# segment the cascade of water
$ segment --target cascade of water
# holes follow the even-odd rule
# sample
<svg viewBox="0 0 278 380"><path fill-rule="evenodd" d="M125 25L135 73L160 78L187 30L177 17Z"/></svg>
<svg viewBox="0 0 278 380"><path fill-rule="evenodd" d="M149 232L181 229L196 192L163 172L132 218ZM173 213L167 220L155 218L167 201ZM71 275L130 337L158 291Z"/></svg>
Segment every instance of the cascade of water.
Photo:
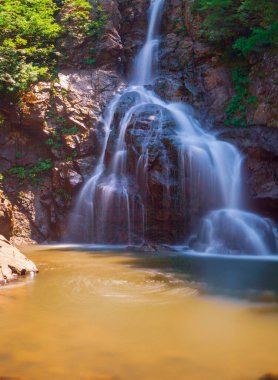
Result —
<svg viewBox="0 0 278 380"><path fill-rule="evenodd" d="M158 33L159 31L160 21L162 14L164 2L166 0L151 0L149 24L146 41L144 45L135 60L133 72L132 81L134 84L143 85L149 84L152 80L157 67L158 56L157 55L160 39Z"/></svg>
<svg viewBox="0 0 278 380"><path fill-rule="evenodd" d="M103 118L104 135L102 152L95 170L79 194L71 220L70 233L72 240L102 244L108 243L121 244L140 244L144 243L149 218L148 205L150 196L149 185L149 168L154 159L154 145L159 150L159 170L154 171L153 176L160 176L160 180L163 184L162 209L156 212L169 212L171 201L171 172L178 172L177 179L180 192L178 206L184 214L189 209L201 209L198 215L199 219L209 212L202 221L198 234L191 240L193 248L217 252L231 250L253 253L268 253L274 250L274 236L270 223L255 215L241 211L242 203L242 157L235 147L228 143L219 141L212 135L203 130L186 105L175 103L166 103L144 85L151 84L157 74L157 62L156 55L160 41L158 34L165 0L151 0L149 26L146 41L135 60L132 80L128 88L121 94L116 95L110 104ZM178 157L176 164L177 169L173 163L175 152Z"/></svg>
<svg viewBox="0 0 278 380"><path fill-rule="evenodd" d="M254 214L235 209L220 209L209 213L206 217L202 219L197 238L192 245L195 249L212 253L233 253L244 252L250 254L261 255L274 253L276 249L276 240L273 231L273 227L270 221Z"/></svg>

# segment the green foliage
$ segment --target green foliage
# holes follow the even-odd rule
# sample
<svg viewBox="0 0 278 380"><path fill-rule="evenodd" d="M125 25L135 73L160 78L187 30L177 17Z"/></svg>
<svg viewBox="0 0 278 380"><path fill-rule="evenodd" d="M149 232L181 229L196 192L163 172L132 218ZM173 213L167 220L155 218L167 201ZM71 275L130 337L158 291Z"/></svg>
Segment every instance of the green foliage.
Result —
<svg viewBox="0 0 278 380"><path fill-rule="evenodd" d="M64 129L53 130L50 135L51 137L46 140L46 145L47 145L55 149L58 149L62 147L63 146L62 141L62 136L67 135L77 134L78 130L76 127L74 127L70 129L62 128Z"/></svg>
<svg viewBox="0 0 278 380"><path fill-rule="evenodd" d="M106 13L105 13L100 5L97 0L95 0L94 5L94 18L87 24L86 33L87 36L93 38L95 42L96 41L100 38L102 34L108 18ZM88 65L94 65L97 63L96 56L96 50L97 49L94 48L90 49L90 51L91 57L85 60L84 63Z"/></svg>
<svg viewBox="0 0 278 380"><path fill-rule="evenodd" d="M78 134L78 128L75 126L69 126L67 125L68 121L65 117L55 115L55 112L50 112L49 116L54 118L56 125L57 123L57 128L52 130L50 133L49 137L46 141L46 145L47 145L55 149L59 149L63 146L62 141L63 136L67 135L71 135Z"/></svg>
<svg viewBox="0 0 278 380"><path fill-rule="evenodd" d="M240 55L247 55L251 53L259 53L268 47L277 46L278 40L278 23L277 19L278 11L278 4L277 0L266 0L262 1L254 0L195 0L192 7L193 12L199 13L204 19L200 33L202 37L213 43L219 48L226 50L229 56Z"/></svg>
<svg viewBox="0 0 278 380"><path fill-rule="evenodd" d="M31 85L42 79L49 80L58 73L56 68L59 54L56 47L58 38L64 35L69 35L75 38L90 36L97 38L100 36L107 17L100 6L97 0L93 1L93 8L89 0L0 0L0 92L17 93L24 93ZM91 14L94 7L94 19ZM89 64L94 64L93 57Z"/></svg>
<svg viewBox="0 0 278 380"><path fill-rule="evenodd" d="M238 38L234 43L233 48L241 52L244 56L248 56L251 53L258 53L263 52L265 48L273 46L277 44L278 38L278 22L273 24L266 29L264 28L254 28L251 33L247 38L243 36Z"/></svg>
<svg viewBox="0 0 278 380"><path fill-rule="evenodd" d="M248 87L250 80L248 76L248 72L247 68L238 65L233 68L232 73L232 78L236 94L230 101L225 111L227 116L225 123L227 125L232 125L236 127L246 127L247 125L246 114L247 116L247 107L257 102L257 98L249 96Z"/></svg>
<svg viewBox="0 0 278 380"><path fill-rule="evenodd" d="M81 34L83 34L87 31L90 20L90 14L92 7L87 0L65 0L63 4L63 11L61 15L61 22L65 29L71 36L76 37Z"/></svg>
<svg viewBox="0 0 278 380"><path fill-rule="evenodd" d="M96 59L94 58L89 58L85 60L84 59L84 63L86 63L88 65L95 65L96 63Z"/></svg>
<svg viewBox="0 0 278 380"><path fill-rule="evenodd" d="M107 20L107 16L100 5L98 0L93 0L91 5L90 1L84 0L65 0L63 3L63 9L61 13L61 23L66 33L75 38L81 36L88 36L92 37L99 38L105 24ZM92 11L94 13L94 17L92 19L91 15Z"/></svg>
<svg viewBox="0 0 278 380"><path fill-rule="evenodd" d="M231 40L238 31L237 20L237 1L231 0L196 0L193 4L192 10L201 14L204 18L200 35L209 41L221 47L222 46L224 47L225 42Z"/></svg>
<svg viewBox="0 0 278 380"><path fill-rule="evenodd" d="M53 165L51 159L48 159L44 160L39 160L37 163L30 167L16 166L14 166L10 169L9 169L7 173L8 175L17 177L20 181L26 180L26 179L30 180L34 183L35 182L37 182L41 175L42 175L48 172L52 169Z"/></svg>
<svg viewBox="0 0 278 380"><path fill-rule="evenodd" d="M0 39L0 91L11 92L15 91L26 90L30 84L48 76L49 74L49 69L55 56L55 51L54 44L60 32L60 28L55 19L55 15L57 7L53 0L1 0L0 7L0 26L1 30Z"/></svg>
<svg viewBox="0 0 278 380"><path fill-rule="evenodd" d="M108 18L106 13L103 10L100 4L96 1L94 3L95 7L94 11L95 13L95 17L88 23L86 32L88 36L98 38L100 37Z"/></svg>
<svg viewBox="0 0 278 380"><path fill-rule="evenodd" d="M15 158L18 159L22 158L22 154L20 152L16 152L15 154Z"/></svg>
<svg viewBox="0 0 278 380"><path fill-rule="evenodd" d="M188 35L187 29L184 21L185 19L184 15L183 17L174 19L172 22L171 29L172 29L174 33L178 33L180 35L184 37Z"/></svg>
<svg viewBox="0 0 278 380"><path fill-rule="evenodd" d="M202 16L203 21L201 25L200 36L211 43L222 52L222 56L232 65L232 78L236 94L232 98L227 106L226 111L227 116L226 125L232 125L238 127L245 127L248 125L247 118L247 111L248 107L255 106L257 101L255 97L251 97L248 91L249 85L249 76L250 66L247 60L251 54L262 54L268 49L277 47L278 43L278 0L273 0L195 0L192 6L192 11L197 13Z"/></svg>
<svg viewBox="0 0 278 380"><path fill-rule="evenodd" d="M101 37L108 18L106 13L103 10L98 0L91 0L91 2L84 0L65 0L62 12L61 13L61 22L65 33L72 38L81 39L86 37L90 37L90 41L93 46L90 50L90 56L83 61L87 65L96 65L96 50L94 44Z"/></svg>
<svg viewBox="0 0 278 380"><path fill-rule="evenodd" d="M77 152L73 152L72 154L66 157L66 162L72 162L77 155Z"/></svg>
<svg viewBox="0 0 278 380"><path fill-rule="evenodd" d="M57 188L59 189L55 189L55 192L56 196L60 197L63 201L67 201L71 200L72 197L65 189L61 188Z"/></svg>
<svg viewBox="0 0 278 380"><path fill-rule="evenodd" d="M177 17L169 20L171 23L170 27L173 32L179 34L180 37L184 37L188 36L188 33L186 25L186 12L185 7L186 9L186 3L183 1L185 0L179 0L179 7L177 8L176 13Z"/></svg>

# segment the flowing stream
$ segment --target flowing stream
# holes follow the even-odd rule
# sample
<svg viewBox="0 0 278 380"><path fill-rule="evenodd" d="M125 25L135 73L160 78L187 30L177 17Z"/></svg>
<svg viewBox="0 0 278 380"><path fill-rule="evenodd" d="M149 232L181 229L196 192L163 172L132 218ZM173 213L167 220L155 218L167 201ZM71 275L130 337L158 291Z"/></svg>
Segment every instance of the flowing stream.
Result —
<svg viewBox="0 0 278 380"><path fill-rule="evenodd" d="M160 27L165 0L152 0L149 12L149 25L145 44L135 59L130 84L122 93L115 96L108 107L103 118L104 134L101 154L96 169L79 194L70 222L70 236L73 241L100 244L110 243L115 244L137 245L144 244L148 239L146 233L150 220L150 213L148 203L152 197L149 190L149 169L155 145L159 151L160 169L158 174L164 183L162 213L171 202L171 190L173 173L178 172L176 181L179 189L179 194L176 207L185 215L188 209L192 209L196 198L202 203L202 210L198 215L198 221L184 237L194 249L204 252L225 253L243 253L261 255L276 253L277 245L272 222L245 210L243 197L242 156L233 145L216 139L214 135L204 130L186 104L165 102L154 92L152 84L159 74L158 56L160 43ZM177 159L173 165L174 152L176 152Z"/></svg>

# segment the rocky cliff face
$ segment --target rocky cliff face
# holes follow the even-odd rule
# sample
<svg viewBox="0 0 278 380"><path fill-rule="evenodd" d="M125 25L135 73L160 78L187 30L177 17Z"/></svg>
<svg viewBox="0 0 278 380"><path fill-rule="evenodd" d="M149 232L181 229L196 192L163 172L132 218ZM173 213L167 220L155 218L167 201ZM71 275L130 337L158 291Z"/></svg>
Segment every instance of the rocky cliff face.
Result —
<svg viewBox="0 0 278 380"><path fill-rule="evenodd" d="M124 88L134 55L145 38L147 19L146 10L148 6L148 0L102 0L102 6L108 16L104 32L94 48L96 64L90 66L86 63L92 46L89 38L74 42L69 38L59 41L66 54L61 60L57 81L38 83L22 98L22 104L16 106L11 98L0 99L0 173L4 173L5 181L1 180L0 207L0 233L18 243L51 241L60 239L63 234L69 210L78 191L93 170L100 151L101 139L103 135L101 116L106 106L115 93ZM253 63L250 75L250 93L257 98L257 105L246 110L253 125L245 129L223 126L226 116L225 109L234 92L229 67L221 62L218 52L198 38L199 20L191 14L190 7L191 2L186 0L167 0L163 26L163 40L161 52L161 74L153 87L163 99L190 102L208 128L215 128L220 135L240 147L246 156L247 196L253 207L270 216L277 217L278 201L278 113L277 109L278 89L277 55L265 55ZM154 222L165 237L166 230L180 230L181 218L172 203L169 207L170 219L152 211ZM164 185L159 180L159 167L156 167L153 177L152 199L159 198ZM158 232L151 228L150 239Z"/></svg>
<svg viewBox="0 0 278 380"><path fill-rule="evenodd" d="M247 106L246 115L248 126L244 128L237 128L232 125L228 126L224 125L227 116L226 109L231 99L235 94L235 90L231 75L231 65L224 63L220 53L207 43L200 39L199 34L201 20L191 12L192 1L171 0L166 3L166 9L164 21L164 40L161 55L162 76L157 80L157 89L162 97L185 101L193 105L199 117L207 128L214 129L221 139L229 141L238 147L243 153L245 157L246 199L250 207L278 221L278 156L277 152L278 140L278 54L277 49L249 59L250 69L247 88L249 95L257 100L255 104Z"/></svg>

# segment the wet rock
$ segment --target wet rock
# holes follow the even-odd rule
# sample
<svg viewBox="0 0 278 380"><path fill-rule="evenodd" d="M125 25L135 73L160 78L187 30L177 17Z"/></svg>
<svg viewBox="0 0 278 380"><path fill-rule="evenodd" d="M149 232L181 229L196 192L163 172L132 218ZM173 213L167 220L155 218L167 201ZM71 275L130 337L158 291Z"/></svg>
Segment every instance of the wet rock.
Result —
<svg viewBox="0 0 278 380"><path fill-rule="evenodd" d="M273 52L266 52L252 67L250 75L250 88L249 86L250 95L257 99L257 103L256 107L248 107L248 119L251 124L263 125L269 127L278 127L278 105L277 101L278 97L278 54ZM265 72L265 76L261 74Z"/></svg>
<svg viewBox="0 0 278 380"><path fill-rule="evenodd" d="M139 251L146 252L158 253L165 252L176 252L176 251L172 246L165 244L159 244L161 245L155 244L143 244L140 248L139 246Z"/></svg>
<svg viewBox="0 0 278 380"><path fill-rule="evenodd" d="M211 46L205 43L197 41L195 41L194 44L194 57L196 61L206 60L214 55L214 52Z"/></svg>
<svg viewBox="0 0 278 380"><path fill-rule="evenodd" d="M123 118L129 109L136 104L140 97L137 91L130 91L130 92L124 93L121 97L116 110L115 112L112 131L111 131L113 136L111 136L111 139L116 135L119 133L119 126L120 122Z"/></svg>
<svg viewBox="0 0 278 380"><path fill-rule="evenodd" d="M184 87L181 80L180 75L175 75L177 76L170 76L172 77L167 76L156 78L153 84L153 89L155 93L159 95L163 100L175 102L176 101L187 101L189 100L189 96L184 91Z"/></svg>
<svg viewBox="0 0 278 380"><path fill-rule="evenodd" d="M228 69L221 67L209 67L204 73L204 88L210 103L209 106L209 110L208 115L213 116L216 122L222 122L226 119L226 115L225 110L227 103L233 94L233 89L231 88L230 77Z"/></svg>
<svg viewBox="0 0 278 380"><path fill-rule="evenodd" d="M278 374L271 373L267 373L269 374L266 374L260 377L258 380L278 380Z"/></svg>
<svg viewBox="0 0 278 380"><path fill-rule="evenodd" d="M134 0L131 2L128 0L118 0L119 10L122 16L121 23L120 33L124 49L124 54L125 72L127 76L130 75L130 72L135 54L143 44L146 36L147 20L147 14L146 9L148 9L149 4L149 0Z"/></svg>
<svg viewBox="0 0 278 380"><path fill-rule="evenodd" d="M145 208L147 225L145 226L146 232L146 241L171 242L180 240L184 232L184 215L177 206L178 202L176 196L178 193L178 148L176 144L176 126L175 121L167 109L156 105L140 106L133 115L128 126L126 134L127 152L129 165L128 171L131 175L137 172L137 183L142 184L138 190L141 198L145 200ZM144 162L141 160L146 160L144 166L138 167L138 162Z"/></svg>
<svg viewBox="0 0 278 380"><path fill-rule="evenodd" d="M65 191L74 192L74 189L79 186L83 183L83 179L81 175L75 170L74 165L72 162L62 162L53 170L54 174L54 178L53 179L56 183L56 187L59 187L65 190Z"/></svg>
<svg viewBox="0 0 278 380"><path fill-rule="evenodd" d="M183 72L185 68L190 61L193 55L193 42L191 38L187 37L180 38L176 33L170 33L166 35L165 40L162 45L161 56L161 60L162 68L168 71L177 72Z"/></svg>

